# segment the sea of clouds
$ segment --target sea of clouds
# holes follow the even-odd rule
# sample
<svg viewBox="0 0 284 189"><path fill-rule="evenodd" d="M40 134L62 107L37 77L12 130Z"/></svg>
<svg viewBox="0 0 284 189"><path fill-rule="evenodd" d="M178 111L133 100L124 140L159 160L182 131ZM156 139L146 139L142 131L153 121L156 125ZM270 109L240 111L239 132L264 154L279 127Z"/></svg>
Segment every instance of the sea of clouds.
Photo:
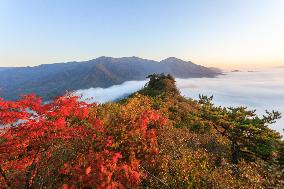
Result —
<svg viewBox="0 0 284 189"><path fill-rule="evenodd" d="M79 90L75 92L76 95L81 96L81 99L88 102L92 102L103 103L120 99L129 95L143 88L148 81L149 80L146 80L142 81L128 81L123 83L119 85L114 85L108 88L99 88L101 87L87 89Z"/></svg>
<svg viewBox="0 0 284 189"><path fill-rule="evenodd" d="M284 68L274 68L276 69L262 70L256 70L252 72L243 71L239 72L229 72L216 78L202 78L176 79L177 85L182 95L195 99L198 99L199 94L202 94L210 96L215 96L213 100L216 105L227 106L246 106L252 109L256 109L258 114L263 114L267 110L277 110L282 113L284 117ZM104 102L113 101L122 98L142 88L147 83L147 79L143 81L129 81L119 85L115 85L108 88L94 88L82 90L77 90L76 95L82 95L82 99L91 102L106 103ZM275 124L270 126L283 134L284 122L284 118L283 118Z"/></svg>

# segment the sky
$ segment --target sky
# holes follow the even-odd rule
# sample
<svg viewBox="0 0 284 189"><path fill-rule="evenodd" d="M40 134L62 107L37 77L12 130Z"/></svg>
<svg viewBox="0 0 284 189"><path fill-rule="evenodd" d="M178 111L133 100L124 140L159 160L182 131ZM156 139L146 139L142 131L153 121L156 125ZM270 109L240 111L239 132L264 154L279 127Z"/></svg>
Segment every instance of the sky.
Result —
<svg viewBox="0 0 284 189"><path fill-rule="evenodd" d="M223 68L250 68L284 66L284 0L278 0L75 0L0 0L0 67L17 66L33 66L41 64L74 61L82 61L92 59L101 56L124 57L129 56L136 56L149 59L161 60L172 56L197 63L202 65Z"/></svg>

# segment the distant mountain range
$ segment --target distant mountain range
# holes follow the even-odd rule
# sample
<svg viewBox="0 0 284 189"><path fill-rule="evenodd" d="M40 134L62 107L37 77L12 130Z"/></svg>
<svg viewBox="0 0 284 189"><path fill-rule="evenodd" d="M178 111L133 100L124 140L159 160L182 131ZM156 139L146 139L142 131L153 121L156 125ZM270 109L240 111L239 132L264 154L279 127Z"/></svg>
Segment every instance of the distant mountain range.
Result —
<svg viewBox="0 0 284 189"><path fill-rule="evenodd" d="M9 69L13 69L10 67L0 67L0 71L8 70Z"/></svg>
<svg viewBox="0 0 284 189"><path fill-rule="evenodd" d="M157 61L144 59L136 57L126 57L120 58L104 57L100 57L92 60L81 62L74 62L50 64L46 64L33 67L0 68L0 96L6 99L14 100L18 98L19 94L35 93L41 96L46 100L63 94L68 91L72 91L80 89L85 89L93 87L108 87L112 85L120 84L126 81L133 80L144 80L147 75L155 73L167 73L171 74L175 77L180 78L214 77L221 73L221 71L215 68L209 68L195 64L189 61L185 61L172 57L166 59L159 62Z"/></svg>

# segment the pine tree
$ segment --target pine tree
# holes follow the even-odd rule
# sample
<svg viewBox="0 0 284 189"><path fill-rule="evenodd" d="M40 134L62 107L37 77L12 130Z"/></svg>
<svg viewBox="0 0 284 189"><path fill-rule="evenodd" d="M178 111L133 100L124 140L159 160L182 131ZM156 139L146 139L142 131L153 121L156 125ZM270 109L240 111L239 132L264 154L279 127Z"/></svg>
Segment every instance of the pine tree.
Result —
<svg viewBox="0 0 284 189"><path fill-rule="evenodd" d="M213 105L212 100L213 97L200 96L201 112L202 117L208 121L208 125L212 127L220 134L225 137L230 141L231 149L231 162L234 164L238 164L239 160L242 158L246 160L253 160L256 158L260 158L266 161L271 161L275 160L278 155L280 148L281 141L281 137L279 133L269 128L268 129L268 124L276 123L274 121L281 118L281 114L277 111L267 112L264 116L260 117L256 115L255 110L248 110L247 107L228 107L230 108L222 107L217 107Z"/></svg>

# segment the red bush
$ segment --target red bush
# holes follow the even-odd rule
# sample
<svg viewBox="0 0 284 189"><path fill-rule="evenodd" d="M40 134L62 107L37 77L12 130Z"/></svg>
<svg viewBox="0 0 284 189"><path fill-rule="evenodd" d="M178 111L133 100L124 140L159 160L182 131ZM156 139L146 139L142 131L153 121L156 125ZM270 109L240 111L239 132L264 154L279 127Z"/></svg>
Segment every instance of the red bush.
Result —
<svg viewBox="0 0 284 189"><path fill-rule="evenodd" d="M72 188L77 187L112 188L137 188L141 181L142 173L139 166L142 161L153 163L155 155L158 151L156 143L156 132L154 127L149 125L161 126L165 121L158 115L149 111L135 117L131 120L131 124L121 123L115 128L110 128L97 118L95 114L90 111L91 107L96 107L96 104L89 104L78 101L78 97L60 97L45 105L42 103L41 99L33 95L28 95L15 102L0 100L0 124L9 126L0 130L0 185L4 187L21 188L42 187L46 186L53 187ZM113 144L119 140L119 146ZM127 127L127 132L120 130ZM123 133L123 142L120 137Z"/></svg>

